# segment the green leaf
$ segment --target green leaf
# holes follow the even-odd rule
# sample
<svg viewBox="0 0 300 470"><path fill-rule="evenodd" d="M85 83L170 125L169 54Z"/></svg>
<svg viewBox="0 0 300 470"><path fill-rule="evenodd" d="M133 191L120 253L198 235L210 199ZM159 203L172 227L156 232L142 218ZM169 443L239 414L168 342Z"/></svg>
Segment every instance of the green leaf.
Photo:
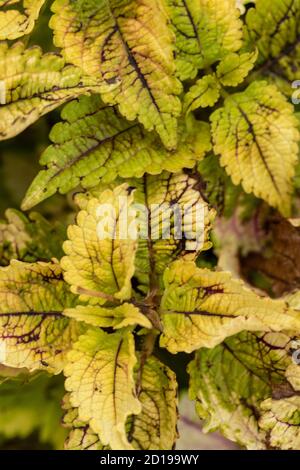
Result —
<svg viewBox="0 0 300 470"><path fill-rule="evenodd" d="M294 175L298 152L299 133L297 129L298 123L293 114L293 108L273 85L269 85L265 82L253 82L245 91L229 96L225 101L224 107L214 112L211 117L215 153L221 155L220 162L232 179L234 184L242 184L245 191L263 199L276 208L284 215L289 214L292 188L292 179Z"/></svg>
<svg viewBox="0 0 300 470"><path fill-rule="evenodd" d="M138 308L132 304L126 303L114 308L105 308L98 306L83 306L79 305L75 308L71 309L66 309L63 314L78 321L82 321L93 326L104 328L111 328L118 329L136 325L146 328L151 329L152 327L151 323L146 316L142 314Z"/></svg>
<svg viewBox="0 0 300 470"><path fill-rule="evenodd" d="M203 196L209 203L213 207L217 210L218 216L230 217L238 204L238 198L241 192L241 187L233 184L231 179L220 165L218 157L211 153L198 163L197 167L199 183L202 187L202 192Z"/></svg>
<svg viewBox="0 0 300 470"><path fill-rule="evenodd" d="M141 405L136 396L133 371L136 361L133 336L129 331L121 330L112 334L108 334L97 328L88 330L86 334L81 336L68 356L68 363L65 368L66 382L66 389L71 392L70 399L72 406L78 408L79 420L89 423L93 431L99 435L101 442L105 445L109 445L114 449L133 449L127 439L125 427L127 417L141 412Z"/></svg>
<svg viewBox="0 0 300 470"><path fill-rule="evenodd" d="M187 93L184 98L184 112L188 113L200 107L212 107L218 100L220 96L220 85L216 76L212 74L213 75L207 75L200 79L191 87Z"/></svg>
<svg viewBox="0 0 300 470"><path fill-rule="evenodd" d="M30 264L12 260L10 266L0 269L0 328L1 360L2 364L12 367L26 367L32 371L38 369L45 370L56 374L61 372L65 362L66 354L82 329L80 324L63 316L63 309L74 306L75 300L62 278L62 272L58 264L42 263Z"/></svg>
<svg viewBox="0 0 300 470"><path fill-rule="evenodd" d="M80 67L87 75L102 77L101 96L105 103L118 106L121 113L130 121L137 118L147 130L156 130L166 147L171 149L176 147L177 139L177 119L181 111L180 99L176 96L181 92L181 83L174 77L175 67L173 56L173 36L168 26L168 20L162 0L99 0L81 0L76 3L70 0L56 0L51 8L55 13L51 20L50 25L54 30L56 46L63 48L63 53L67 61Z"/></svg>
<svg viewBox="0 0 300 470"><path fill-rule="evenodd" d="M290 91L290 83L299 78L300 64L300 0L257 0L255 8L252 8L248 11L246 19L249 41L257 47L259 52L258 63L259 67L258 72L272 80L277 76L286 81L286 89Z"/></svg>
<svg viewBox="0 0 300 470"><path fill-rule="evenodd" d="M18 134L45 114L53 110L62 104L80 95L98 91L98 79L91 77L83 77L82 73L79 68L72 66L64 66L64 59L57 54L51 53L42 55L41 49L36 46L25 50L23 43L19 42L10 47L5 43L0 44L0 87L1 92L0 111L0 140L8 139Z"/></svg>
<svg viewBox="0 0 300 470"><path fill-rule="evenodd" d="M202 160L204 153L211 149L209 124L191 118L185 123L180 122L179 131L179 144L177 150L172 152L165 149L155 135L145 132L137 122L131 123L120 117L115 108L103 104L98 96L82 98L67 105L62 112L63 122L54 126L50 135L53 144L43 154L40 163L45 167L36 178L29 189L22 206L25 210L31 207L52 195L58 190L64 194L80 185L85 188L89 188L103 182L112 182L117 176L126 177L141 177L144 173L159 174L163 169L173 172L178 172L183 167L192 168L196 161Z"/></svg>
<svg viewBox="0 0 300 470"><path fill-rule="evenodd" d="M30 377L26 379L16 379L7 381L0 385L0 423L1 437L8 440L19 439L23 439L37 432L38 440L42 443L49 445L50 444L57 450L62 449L65 437L65 432L61 424L62 413L60 404L64 391L62 377L50 377L45 374L40 373L36 376Z"/></svg>
<svg viewBox="0 0 300 470"><path fill-rule="evenodd" d="M30 33L33 29L42 7L46 0L0 0L0 41L7 40L13 40ZM14 9L11 7L17 4L22 4L22 10Z"/></svg>
<svg viewBox="0 0 300 470"><path fill-rule="evenodd" d="M258 51L256 49L255 52L248 52L240 54L233 53L227 54L218 65L217 68L217 76L220 81L222 85L227 86L234 87L242 83L248 74L253 68L255 64L258 55Z"/></svg>
<svg viewBox="0 0 300 470"><path fill-rule="evenodd" d="M236 6L235 0L224 0L221 2L217 0L167 0L168 7L174 31L176 35L177 57L176 61L177 65L177 73L181 80L196 77L198 69L204 69L224 57L227 53L239 50L242 44L242 23L239 18L239 12Z"/></svg>
<svg viewBox="0 0 300 470"><path fill-rule="evenodd" d="M82 207L86 205L85 209L80 211L77 217L77 224L68 227L68 240L64 244L65 257L60 261L65 273L65 279L71 286L72 293L80 294L80 299L102 304L111 299L128 300L131 296L131 279L134 273L134 267L136 247L136 240L129 238L122 233L122 221L128 216L127 222L129 226L134 219L135 215L126 213L133 201L133 197L131 193L131 188L124 184L112 190L108 189L102 192L98 198L85 198L81 201ZM100 209L104 209L103 214Z"/></svg>
<svg viewBox="0 0 300 470"><path fill-rule="evenodd" d="M19 211L12 209L8 209L5 214L7 221L0 221L0 265L4 266L8 265L11 259L17 259L21 261L32 262L40 260L46 260L50 261L53 257L59 258L63 255L61 245L65 237L65 231L63 226L59 224L51 224L38 213L31 213L28 218Z"/></svg>
<svg viewBox="0 0 300 470"><path fill-rule="evenodd" d="M288 307L285 301L260 297L254 292L247 288L242 281L233 279L229 272L214 272L207 269L201 269L196 267L195 263L182 260L173 263L165 272L164 279L166 288L161 303L161 311L163 326L163 335L161 339L161 345L173 353L184 351L189 353L201 347L214 347L230 336L245 330L252 331L277 332L290 329L296 331L300 322L300 312Z"/></svg>
<svg viewBox="0 0 300 470"><path fill-rule="evenodd" d="M284 394L294 394L293 390L286 377L286 371L292 364L292 359L290 355L290 339L287 335L280 333L254 333L244 332L228 339L222 344L210 350L204 348L195 353L195 359L189 364L190 384L190 398L196 401L196 408L200 418L205 420L204 432L219 430L228 438L237 442L248 449L269 449L270 441L267 431L273 427L275 423L268 429L267 422L271 415L264 417L262 409L267 407L267 403L272 402L271 396L278 397ZM283 400L277 400L278 405Z"/></svg>

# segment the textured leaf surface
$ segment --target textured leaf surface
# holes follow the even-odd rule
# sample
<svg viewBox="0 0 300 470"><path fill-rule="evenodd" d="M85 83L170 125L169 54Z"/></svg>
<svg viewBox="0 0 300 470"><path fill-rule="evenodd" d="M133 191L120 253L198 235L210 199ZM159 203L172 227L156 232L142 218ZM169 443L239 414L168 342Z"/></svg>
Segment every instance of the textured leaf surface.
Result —
<svg viewBox="0 0 300 470"><path fill-rule="evenodd" d="M300 61L300 0L256 0L256 7L249 10L246 19L248 30L249 40L259 49L259 56L258 61L260 73L267 76L272 80L276 75L288 82L287 89L290 89L290 82L299 79Z"/></svg>
<svg viewBox="0 0 300 470"><path fill-rule="evenodd" d="M224 0L221 2L217 0L167 0L170 16L176 36L177 56L177 71L181 81L190 78L195 78L198 70L209 66L226 55L229 52L235 52L241 47L242 31L242 24L239 18L239 12L236 6L235 0Z"/></svg>
<svg viewBox="0 0 300 470"><path fill-rule="evenodd" d="M98 90L97 79L92 77L84 78L79 68L72 66L64 66L64 59L55 53L42 54L41 48L36 46L26 50L20 41L9 48L6 43L0 44L0 79L1 89L0 116L0 140L4 140L15 136L41 117L59 106L81 94L85 94Z"/></svg>
<svg viewBox="0 0 300 470"><path fill-rule="evenodd" d="M234 184L241 183L245 191L265 200L272 206L277 207L285 216L290 210L290 197L292 190L292 179L294 175L298 152L299 133L297 129L298 124L296 119L293 115L293 108L278 91L275 87L264 82L253 82L244 92L233 95L226 99L224 107L214 112L211 118L215 153L221 155L221 163L231 177Z"/></svg>
<svg viewBox="0 0 300 470"><path fill-rule="evenodd" d="M210 138L210 130L208 124L190 117L186 124L181 123L179 129L179 144L177 150L172 152L165 149L155 134L146 133L137 122L129 122L119 116L115 108L103 104L98 96L83 97L77 102L72 102L65 107L62 114L64 122L55 125L50 135L53 144L43 154L40 162L46 169L41 171L30 187L23 203L23 208L27 209L53 194L58 190L63 193L76 188L79 184L86 189L98 184L102 181L107 183L114 180L117 176L124 177L141 177L144 173L159 174L163 169L173 172L179 171L183 167L192 168L196 162L200 160L211 147Z"/></svg>
<svg viewBox="0 0 300 470"><path fill-rule="evenodd" d="M200 79L193 85L185 96L184 101L184 109L186 113L190 112L198 108L202 107L204 108L209 106L211 107L218 101L220 94L220 85L215 75L207 75Z"/></svg>
<svg viewBox="0 0 300 470"><path fill-rule="evenodd" d="M22 212L12 209L8 209L5 214L7 221L0 221L0 265L4 266L8 265L11 259L17 259L21 261L32 262L40 260L46 260L50 261L52 257L59 258L63 255L61 246L65 236L65 231L62 225L56 224L52 225L38 213L31 213L28 219Z"/></svg>
<svg viewBox="0 0 300 470"><path fill-rule="evenodd" d="M293 390L287 379L287 370L293 365L290 353L290 339L286 334L278 333L254 334L247 331L228 339L222 344L210 350L204 348L197 352L194 360L189 364L190 382L190 398L196 401L196 408L200 417L205 420L204 432L214 431L218 429L228 438L249 449L265 449L272 445L269 440L267 423L269 420L269 429L275 425L275 417L271 417L269 412L265 417L263 408L267 408L269 404L273 402L271 396L276 397L276 403L285 402L278 397L293 395ZM297 441L292 444L297 447Z"/></svg>
<svg viewBox="0 0 300 470"><path fill-rule="evenodd" d="M253 68L258 54L256 50L255 52L251 53L245 53L241 54L231 53L225 56L223 60L218 64L217 69L217 76L221 83L225 86L236 86L242 82L248 74Z"/></svg>
<svg viewBox="0 0 300 470"><path fill-rule="evenodd" d="M81 326L76 322L68 319L61 314L65 308L74 306L74 296L69 292L68 287L63 281L61 269L58 264L42 263L30 264L12 261L10 266L0 269L0 335L2 355L1 362L6 365L13 367L26 367L31 370L42 369L55 373L60 372L63 368L67 352L77 337Z"/></svg>
<svg viewBox="0 0 300 470"><path fill-rule="evenodd" d="M294 396L276 400L270 398L264 401L261 406L264 413L260 420L260 425L269 435L269 446L275 449L288 450L300 450L300 398L298 394Z"/></svg>
<svg viewBox="0 0 300 470"><path fill-rule="evenodd" d="M195 258L196 254L211 247L209 236L210 229L215 216L215 211L209 208L208 204L203 200L201 190L196 177L183 173L172 174L165 172L158 177L146 175L142 180L134 180L130 181L131 186L136 187L135 202L145 205L149 210L149 220L141 221L141 227L148 237L139 240L136 258L136 270L135 275L143 285L160 284L160 278L168 264L180 256ZM175 203L180 210L183 220L176 218L174 214ZM170 220L170 230L165 232L165 238L162 237L163 231ZM182 233L177 233L178 228L182 229ZM194 226L198 217L198 227Z"/></svg>
<svg viewBox="0 0 300 470"><path fill-rule="evenodd" d="M63 419L63 426L67 428L69 432L68 436L65 442L65 450L109 450L109 446L103 446L100 440L98 435L91 429L90 425L85 422L79 420L78 415L78 409L73 407L70 402L70 393L67 393L64 398L62 405L62 407L65 412Z"/></svg>
<svg viewBox="0 0 300 470"><path fill-rule="evenodd" d="M31 32L34 27L35 22L39 15L41 8L45 2L45 0L0 0L0 41L7 40L13 40ZM21 6L21 10L12 8L15 6Z"/></svg>
<svg viewBox="0 0 300 470"><path fill-rule="evenodd" d="M176 144L177 119L181 110L180 102L177 96L181 91L180 82L174 77L175 67L173 56L173 36L168 26L168 20L162 0L103 0L96 2L92 0L83 0L76 3L70 0L57 0L52 7L55 14L50 23L54 30L56 46L62 47L67 61L79 66L88 74L101 76L102 80L101 94L104 101L109 104L118 105L120 112L130 121L137 119L149 130L156 130L167 147L174 148Z"/></svg>
<svg viewBox="0 0 300 470"><path fill-rule="evenodd" d="M164 277L166 289L162 298L161 309L164 331L161 341L161 345L167 348L170 352L175 353L181 351L191 352L201 347L214 347L228 337L244 330L253 331L277 332L283 330L297 330L300 319L300 313L288 307L287 302L259 297L256 293L246 288L242 281L232 279L229 272L214 272L207 269L200 269L192 262L183 261L174 262L166 271Z"/></svg>
<svg viewBox="0 0 300 470"><path fill-rule="evenodd" d="M80 299L93 301L97 303L104 303L107 299L107 295L123 300L129 299L131 295L131 278L134 273L134 266L136 247L136 241L126 237L128 233L121 235L121 222L127 215L127 206L131 205L133 200L130 188L124 184L113 190L108 189L100 194L98 198L93 198L86 202L86 208L78 213L76 225L69 226L68 231L69 240L64 243L64 250L67 256L62 259L61 264L65 272L65 279L72 287L73 293L82 294ZM128 224L132 222L134 215L129 215ZM103 215L100 211L104 208Z"/></svg>
<svg viewBox="0 0 300 470"><path fill-rule="evenodd" d="M134 448L141 450L172 450L177 437L177 387L176 376L169 368L154 357L150 357L138 372L138 382L137 387L139 391L138 397L142 406L142 410L140 414L132 416L129 421L128 430L128 437Z"/></svg>
<svg viewBox="0 0 300 470"><path fill-rule="evenodd" d="M66 381L66 389L71 392L70 398L72 406L78 407L79 419L89 423L93 431L99 435L101 442L105 445L109 444L114 449L132 449L126 437L125 425L128 415L141 413L141 405L136 396L133 372L136 362L133 335L124 329L112 334L108 334L98 329L91 329L86 334L81 336L68 356L68 363L65 369Z"/></svg>

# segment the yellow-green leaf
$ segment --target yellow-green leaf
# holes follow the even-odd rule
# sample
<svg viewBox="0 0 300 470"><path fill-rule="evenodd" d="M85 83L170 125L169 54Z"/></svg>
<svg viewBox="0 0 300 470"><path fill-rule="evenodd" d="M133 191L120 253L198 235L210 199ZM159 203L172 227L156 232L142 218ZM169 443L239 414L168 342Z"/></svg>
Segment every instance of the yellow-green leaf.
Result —
<svg viewBox="0 0 300 470"><path fill-rule="evenodd" d="M190 382L190 398L196 401L196 409L200 418L205 420L204 432L219 430L227 438L236 442L250 450L266 449L271 445L266 422L271 416L261 417L263 409L268 401L272 402L271 396L276 397L295 394L287 379L286 372L292 363L290 351L290 339L287 335L280 333L254 333L244 332L226 340L225 342L210 350L204 348L196 352L195 359L189 364ZM284 401L277 398L278 402Z"/></svg>
<svg viewBox="0 0 300 470"><path fill-rule="evenodd" d="M211 149L209 124L195 120L192 116L185 122L181 122L179 128L179 143L176 151L169 151L162 146L160 140L155 134L146 132L137 122L128 122L118 114L115 108L103 104L99 96L81 98L67 105L62 112L63 122L54 126L50 135L53 144L43 154L40 162L44 168L36 178L29 189L22 206L26 210L39 202L52 195L58 190L63 193L76 188L79 184L86 189L96 185L101 181L106 183L114 180L117 176L124 177L141 177L144 173L159 174L163 169L173 172L179 171L182 167L191 168Z"/></svg>
<svg viewBox="0 0 300 470"><path fill-rule="evenodd" d="M216 76L212 74L213 75L207 75L200 79L191 87L187 93L184 98L184 112L188 113L200 107L211 107L218 101L220 94L220 85Z"/></svg>
<svg viewBox="0 0 300 470"><path fill-rule="evenodd" d="M121 300L129 299L131 295L131 278L134 273L134 267L136 247L136 240L127 237L127 233L122 234L122 222L127 215L127 210L134 200L128 185L124 184L112 190L108 189L102 192L99 197L88 200L85 209L80 211L77 217L77 224L68 227L68 239L63 246L66 256L60 261L65 273L65 279L71 286L72 291L77 294L81 294L81 299L103 304L112 297ZM129 215L126 221L129 225L134 219L134 214Z"/></svg>
<svg viewBox="0 0 300 470"><path fill-rule="evenodd" d="M5 43L0 43L0 91L1 95L0 104L0 140L4 140L15 136L41 117L59 106L81 94L87 94L99 90L97 83L98 79L93 77L83 77L81 70L77 67L71 66L64 66L64 61L62 57L54 53L43 54L40 48L36 46L26 50L23 43L19 42L10 47Z"/></svg>
<svg viewBox="0 0 300 470"><path fill-rule="evenodd" d="M42 7L46 0L0 0L0 41L7 40L13 40L30 33L33 29ZM14 7L21 7L21 11Z"/></svg>
<svg viewBox="0 0 300 470"><path fill-rule="evenodd" d="M133 449L127 439L125 426L127 418L133 414L141 413L141 405L136 395L133 371L136 361L133 336L129 331L121 330L110 335L97 328L88 330L86 334L81 336L68 356L68 363L65 368L66 382L66 389L71 392L70 399L72 406L78 408L78 419L89 423L93 431L98 434L103 445L110 445L113 450Z"/></svg>
<svg viewBox="0 0 300 470"><path fill-rule="evenodd" d="M293 116L293 107L275 87L264 82L253 82L245 91L229 96L225 101L224 107L214 112L211 117L215 153L221 155L220 161L236 185L241 183L245 191L263 199L273 206L279 209L284 216L290 212L290 198L292 190L292 181L297 161L299 136L297 119Z"/></svg>
<svg viewBox="0 0 300 470"><path fill-rule="evenodd" d="M137 119L149 130L156 129L166 147L175 149L177 141L177 119L181 111L180 99L176 96L181 92L181 84L175 77L175 65L173 55L173 35L168 26L168 19L162 0L83 0L79 2L68 0L56 0L51 8L55 13L50 23L55 35L55 44L63 49L63 53L67 61L81 67L86 74L99 76L102 80L101 94L105 103L118 106L121 113L130 121Z"/></svg>
<svg viewBox="0 0 300 470"><path fill-rule="evenodd" d="M227 86L234 87L242 83L248 74L253 68L258 55L258 51L256 49L255 52L248 53L248 52L240 54L235 53L231 53L225 56L218 65L216 73L218 78L222 84L222 85Z"/></svg>
<svg viewBox="0 0 300 470"><path fill-rule="evenodd" d="M257 0L255 7L250 9L247 14L246 19L249 42L258 48L259 53L258 62L258 73L263 76L267 76L270 80L275 80L280 86L282 80L286 82L283 86L283 91L291 92L291 82L295 80L299 79L300 63L300 0Z"/></svg>
<svg viewBox="0 0 300 470"><path fill-rule="evenodd" d="M13 367L26 367L31 370L43 369L53 373L59 373L65 365L66 354L82 329L79 323L63 316L64 308L73 307L75 303L75 298L69 291L67 284L63 281L61 267L57 264L38 263L32 264L12 261L10 266L0 269L0 329L1 363Z"/></svg>
<svg viewBox="0 0 300 470"><path fill-rule="evenodd" d="M173 263L165 272L164 279L166 288L161 303L161 310L163 325L163 334L160 344L174 354L181 351L191 352L202 347L214 347L228 337L244 330L252 331L277 332L284 330L298 330L300 326L300 311L292 310L285 301L260 297L254 292L247 288L242 281L232 279L230 272L214 272L207 269L201 269L196 267L195 263L182 260Z"/></svg>
<svg viewBox="0 0 300 470"><path fill-rule="evenodd" d="M63 226L59 224L51 224L42 216L38 213L31 213L28 218L20 212L14 209L8 209L5 213L7 221L0 221L0 265L4 266L8 265L11 259L17 259L21 261L32 262L37 261L41 259L50 261L53 257L58 258L62 257L62 250L61 245L65 237L65 231Z"/></svg>
<svg viewBox="0 0 300 470"><path fill-rule="evenodd" d="M138 397L142 406L142 410L140 414L130 417L127 431L129 440L135 449L144 450L173 450L177 436L177 386L176 377L173 371L153 356L151 356L137 373L138 379L137 388L139 391Z"/></svg>
<svg viewBox="0 0 300 470"><path fill-rule="evenodd" d="M91 325L103 328L109 328L120 329L131 325L133 326L137 325L151 329L152 327L151 323L146 316L142 314L138 308L132 304L126 303L114 308L106 308L98 306L86 306L78 305L76 308L64 310L64 315L75 319L78 321L82 321Z"/></svg>
<svg viewBox="0 0 300 470"><path fill-rule="evenodd" d="M235 0L166 0L174 31L176 35L177 57L176 59L178 76L183 80L190 78L195 78L198 69L206 68L229 53L239 50L242 44L242 23L239 18L239 10L237 9Z"/></svg>
<svg viewBox="0 0 300 470"><path fill-rule="evenodd" d="M269 448L284 450L300 450L300 394L276 400L271 398L266 399L261 405L262 415L259 422L261 427L268 433L269 439Z"/></svg>

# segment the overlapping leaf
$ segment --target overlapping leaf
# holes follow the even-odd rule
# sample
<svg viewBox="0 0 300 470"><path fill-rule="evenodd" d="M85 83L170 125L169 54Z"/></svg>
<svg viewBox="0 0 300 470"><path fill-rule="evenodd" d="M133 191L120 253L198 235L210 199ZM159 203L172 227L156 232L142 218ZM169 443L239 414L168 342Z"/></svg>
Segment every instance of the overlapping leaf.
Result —
<svg viewBox="0 0 300 470"><path fill-rule="evenodd" d="M66 381L66 389L71 392L70 399L72 406L78 408L79 420L89 423L93 431L98 434L103 445L109 445L114 449L132 449L127 439L125 427L127 417L141 412L141 405L136 395L133 371L136 361L133 336L129 331L121 330L112 334L108 334L99 329L90 329L86 334L81 336L68 356L68 363L65 369Z"/></svg>
<svg viewBox="0 0 300 470"><path fill-rule="evenodd" d="M197 70L205 68L224 57L227 53L239 50L241 46L242 32L242 23L239 18L239 12L236 6L235 0L224 0L221 2L217 0L167 0L168 9L176 36L177 56L177 72L181 80L193 78L197 75Z"/></svg>
<svg viewBox="0 0 300 470"><path fill-rule="evenodd" d="M0 0L0 41L7 40L13 40L31 32L38 17L45 0ZM20 6L21 3L21 11L14 7Z"/></svg>
<svg viewBox="0 0 300 470"><path fill-rule="evenodd" d="M63 280L61 269L58 264L37 263L33 264L12 261L10 266L0 269L0 319L1 363L13 367L26 367L31 370L42 369L55 373L60 372L64 366L66 354L76 339L81 329L80 324L61 315L65 308L74 306L74 296L69 292L68 287Z"/></svg>
<svg viewBox="0 0 300 470"><path fill-rule="evenodd" d="M214 347L228 337L244 330L253 331L276 332L284 330L298 330L300 323L300 312L289 307L285 301L275 300L260 297L254 292L246 288L242 281L233 279L229 272L214 272L207 269L198 269L194 263L182 260L174 262L165 272L164 279L166 288L162 299L161 310L163 325L163 334L160 344L173 353L181 351L191 352L201 347Z"/></svg>
<svg viewBox="0 0 300 470"><path fill-rule="evenodd" d="M184 109L186 113L190 112L198 108L202 107L204 108L209 106L212 107L218 100L220 96L220 85L217 78L214 74L210 74L205 76L197 81L189 90L184 99Z"/></svg>
<svg viewBox="0 0 300 470"><path fill-rule="evenodd" d="M79 66L88 74L101 76L102 80L101 94L104 101L109 104L118 105L120 112L130 121L137 119L149 130L156 130L167 148L176 148L177 134L177 119L181 110L180 102L177 96L181 91L181 85L174 76L175 66L173 55L173 35L168 26L168 21L163 2L159 0L102 0L98 2L87 0L77 2L62 0L56 0L52 8L55 13L50 24L54 30L56 46L62 47L67 61Z"/></svg>
<svg viewBox="0 0 300 470"><path fill-rule="evenodd" d="M169 450L173 449L177 436L177 387L176 376L168 367L152 356L145 363L141 369L141 364L137 373L138 379L137 388L139 392L138 397L142 406L142 410L140 414L132 416L129 421L127 431L129 440L135 449L144 450Z"/></svg>
<svg viewBox="0 0 300 470"><path fill-rule="evenodd" d="M98 91L97 78L89 77L84 78L80 69L73 66L64 66L64 59L55 53L42 54L40 47L33 47L26 50L23 43L19 42L10 47L5 43L0 44L0 140L4 140L15 136L42 116L78 95Z"/></svg>
<svg viewBox="0 0 300 470"><path fill-rule="evenodd" d="M299 135L297 121L293 114L293 108L275 87L264 82L254 82L243 92L232 95L225 100L225 106L214 112L211 118L215 153L221 155L221 163L231 177L234 184L241 183L245 191L265 200L272 206L276 207L286 216L290 210L290 198L292 190L292 179L294 175L297 160Z"/></svg>
<svg viewBox="0 0 300 470"><path fill-rule="evenodd" d="M217 69L217 76L221 83L225 86L235 87L236 86L243 82L244 79L253 68L258 55L257 50L252 53L247 52L242 54L231 53L226 55L222 61L218 64Z"/></svg>
<svg viewBox="0 0 300 470"><path fill-rule="evenodd" d="M256 0L256 7L249 10L246 17L249 39L258 48L259 52L258 64L260 65L259 72L273 80L276 76L288 82L286 88L290 89L290 82L299 78L300 62L300 4L299 0Z"/></svg>
<svg viewBox="0 0 300 470"><path fill-rule="evenodd" d="M135 277L144 285L158 286L161 282L160 278L168 264L180 256L190 257L193 259L199 252L210 248L209 234L216 212L210 208L202 196L201 187L196 175L183 173L171 174L164 172L158 177L146 175L142 181L136 180L131 181L131 185L136 188L135 201L148 209L148 217L141 220L141 233L148 235L139 240L136 261L136 268Z"/></svg>
<svg viewBox="0 0 300 470"><path fill-rule="evenodd" d="M87 188L97 185L99 181L108 182L113 181L117 176L126 177L141 177L144 173L159 174L163 169L174 172L179 170L183 167L192 168L196 162L203 158L204 153L211 149L209 124L197 121L191 117L187 123L181 123L179 130L179 144L177 150L172 152L165 149L155 135L145 132L137 122L129 122L119 116L115 108L103 104L98 96L82 97L79 101L68 104L64 109L62 115L65 122L57 124L52 131L50 137L54 143L43 154L40 163L48 168L41 171L29 189L23 204L26 210L54 193L58 190L63 193L73 189L80 183L82 187Z"/></svg>
<svg viewBox="0 0 300 470"><path fill-rule="evenodd" d="M9 264L11 259L17 259L21 261L32 262L40 260L51 260L52 257L60 258L63 254L61 246L65 236L65 232L64 227L58 224L52 225L38 213L31 213L28 219L24 214L16 210L10 209L5 213L7 221L0 221L0 265L4 266Z"/></svg>
<svg viewBox="0 0 300 470"><path fill-rule="evenodd" d="M294 396L288 397L282 399L276 400L269 398L262 403L261 408L264 413L259 421L260 425L268 434L269 444L269 448L284 450L300 450L300 396L295 394Z"/></svg>
<svg viewBox="0 0 300 470"><path fill-rule="evenodd" d="M128 214L128 209L134 200L131 192L131 188L124 184L112 190L108 189L100 194L98 198L83 198L82 203L84 210L80 211L77 217L77 225L68 226L68 241L64 242L64 250L67 256L62 259L61 264L65 272L65 279L72 287L73 292L81 295L81 299L100 304L112 298L123 300L129 299L131 295L131 279L134 273L134 267L136 247L136 239L128 237L127 231L122 234L124 219L129 226L134 220L136 213Z"/></svg>
<svg viewBox="0 0 300 470"><path fill-rule="evenodd" d="M141 367L141 363L136 370L136 385L138 392L138 398L142 407L140 414L136 414L129 417L126 426L126 432L128 440L134 449L145 450L171 450L177 437L177 431L176 427L177 417L177 387L175 375L169 368L161 363L158 359L151 357ZM92 429L90 425L78 419L78 410L70 405L70 397L67 396L64 403L64 407L67 411L64 420L64 424L71 429L70 433L66 442L66 448L74 450L99 450L108 449L108 447L102 445L99 436Z"/></svg>
<svg viewBox="0 0 300 470"><path fill-rule="evenodd" d="M79 305L75 308L71 309L66 309L63 314L78 321L82 321L93 326L104 328L111 328L118 329L137 325L151 329L152 327L151 323L146 316L142 314L138 308L132 304L126 303L114 308L106 308L98 306L87 306Z"/></svg>
<svg viewBox="0 0 300 470"><path fill-rule="evenodd" d="M296 438L299 427L288 429L290 424L299 425L295 406L288 409L289 404L296 404L298 397L292 397L297 393L289 382L287 371L294 366L291 356L291 342L289 336L281 333L269 333L263 334L245 332L228 339L222 344L211 350L203 349L197 352L194 359L189 366L190 380L190 397L196 401L196 408L200 417L205 420L204 431L208 432L218 429L228 438L249 449L264 449L279 446L278 440L289 444L289 448L298 449L299 445ZM300 376L300 366L296 366L298 377ZM275 422L284 416L283 423Z"/></svg>

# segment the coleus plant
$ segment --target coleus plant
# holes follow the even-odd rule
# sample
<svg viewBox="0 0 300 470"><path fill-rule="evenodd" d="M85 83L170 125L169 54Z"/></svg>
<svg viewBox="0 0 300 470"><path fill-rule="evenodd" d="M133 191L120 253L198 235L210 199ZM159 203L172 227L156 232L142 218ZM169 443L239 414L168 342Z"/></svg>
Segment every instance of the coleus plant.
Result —
<svg viewBox="0 0 300 470"><path fill-rule="evenodd" d="M177 438L177 381L172 366L180 351L189 355L189 394L207 431L220 430L226 437L249 449L300 449L300 367L298 359L300 320L300 299L295 274L292 285L266 295L263 284L251 288L249 276L243 280L240 262L250 252L267 249L267 225L275 213L289 234L299 238L297 214L298 192L299 118L290 100L293 82L300 76L300 0L258 0L254 2L203 0L0 0L0 140L12 138L50 111L68 102L62 111L62 121L52 128L50 145L41 156L42 169L28 190L21 207L25 212L52 195L76 190L75 203L79 212L68 230L48 222L39 214L26 215L14 210L7 211L7 220L0 225L0 331L3 365L33 374L42 371L65 375L64 424L69 430L66 449L173 449ZM140 204L162 208L175 203L181 208L187 204L193 213L200 202L204 212L201 240L192 237L193 227L180 239L176 236L174 213L168 238L152 238L153 224L161 228L166 212L158 222L151 212L146 238L115 238L126 208ZM51 3L51 25L56 52L43 53L39 46L26 47L46 3ZM109 204L117 215L107 224L108 237L98 237L99 206ZM283 254L286 247L274 242L274 252ZM271 262L260 259L260 268ZM293 264L293 254L287 260Z"/></svg>

